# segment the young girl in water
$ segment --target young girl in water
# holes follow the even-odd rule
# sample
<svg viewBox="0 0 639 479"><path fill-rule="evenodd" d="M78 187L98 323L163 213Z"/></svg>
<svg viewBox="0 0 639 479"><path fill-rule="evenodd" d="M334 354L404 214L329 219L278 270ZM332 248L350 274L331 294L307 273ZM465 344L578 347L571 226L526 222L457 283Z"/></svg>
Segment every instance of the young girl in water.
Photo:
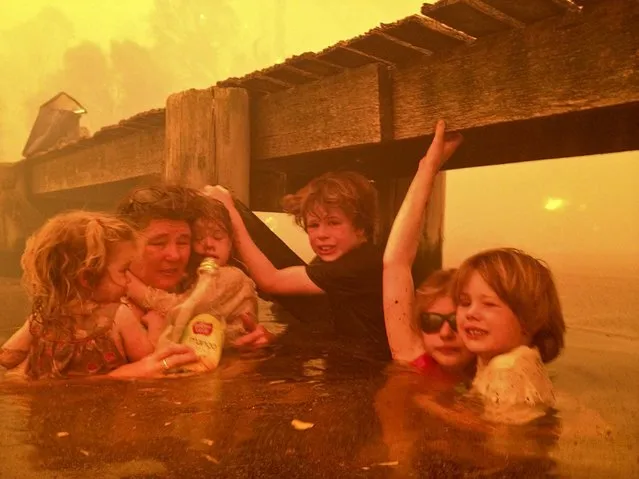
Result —
<svg viewBox="0 0 639 479"><path fill-rule="evenodd" d="M251 276L263 292L278 295L326 295L331 308L333 324L337 334L355 344L366 345L371 353L385 358L389 355L383 316L382 297L382 251L374 242L378 219L377 191L368 179L359 173L344 171L325 174L312 180L295 194L286 196L283 201L285 209L307 233L311 247L316 255L316 260L305 266L293 266L281 269L276 268L254 243L228 191L220 186L204 188L207 194L221 201L229 210L234 233L235 245Z"/></svg>
<svg viewBox="0 0 639 479"><path fill-rule="evenodd" d="M510 248L483 251L469 258L460 266L453 289L453 294L458 306L457 315L460 334L467 348L477 355L477 370L472 389L484 399L486 417L499 422L523 422L542 415L556 403L551 381L543 364L552 361L558 356L564 345L565 324L556 287L551 272L545 264L522 251Z"/></svg>
<svg viewBox="0 0 639 479"><path fill-rule="evenodd" d="M0 354L0 364L11 369L26 359L26 374L32 378L62 378L106 374L117 376L152 376L170 367L186 364L195 360L195 354L188 347L173 345L156 353L139 322L128 320L129 316L120 312L127 307L119 301L126 291L126 272L136 251L134 231L129 225L109 214L74 211L52 217L28 242L22 258L23 283L32 302L33 310L22 328L4 344Z"/></svg>
<svg viewBox="0 0 639 479"><path fill-rule="evenodd" d="M418 249L426 206L437 173L442 164L452 155L462 140L459 134L446 134L444 122L439 122L436 127L435 136L427 153L421 161L392 227L384 254L383 294L386 328L390 349L395 360L409 363L428 374L445 374L452 378L467 372L475 356L467 350L458 334L451 288L454 276L454 270L438 271L429 276L415 292L411 270Z"/></svg>
<svg viewBox="0 0 639 479"><path fill-rule="evenodd" d="M147 286L134 276L129 274L128 296L150 312L145 315L145 320L156 315L164 318L170 310L187 298L197 279L197 269L204 258L213 258L218 266L216 286L213 296L206 298L219 314L226 318L226 337L229 342L239 341L238 345L251 342L253 335L262 334L253 326L257 319L257 295L254 282L238 267L233 266L232 229L229 214L223 204L216 200L207 199L208 207L204 210L205 215L195 220L192 226L192 248L185 285L186 293L180 295ZM245 324L251 325L252 332L245 336ZM269 337L262 335L261 341L266 344Z"/></svg>

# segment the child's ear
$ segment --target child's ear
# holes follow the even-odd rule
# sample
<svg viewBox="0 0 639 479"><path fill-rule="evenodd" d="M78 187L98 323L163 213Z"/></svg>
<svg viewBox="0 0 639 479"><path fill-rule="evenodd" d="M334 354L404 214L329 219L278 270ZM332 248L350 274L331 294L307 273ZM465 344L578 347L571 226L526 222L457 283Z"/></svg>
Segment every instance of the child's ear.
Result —
<svg viewBox="0 0 639 479"><path fill-rule="evenodd" d="M85 269L80 272L78 276L79 281L81 286L86 289L92 289L95 285L95 274Z"/></svg>

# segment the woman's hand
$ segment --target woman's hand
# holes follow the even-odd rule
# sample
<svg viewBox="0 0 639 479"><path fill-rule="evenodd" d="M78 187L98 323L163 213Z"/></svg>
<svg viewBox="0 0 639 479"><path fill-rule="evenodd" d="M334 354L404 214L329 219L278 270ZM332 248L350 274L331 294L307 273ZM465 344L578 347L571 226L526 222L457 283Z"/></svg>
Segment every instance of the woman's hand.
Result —
<svg viewBox="0 0 639 479"><path fill-rule="evenodd" d="M118 377L129 377L150 378L161 377L168 371L198 361L196 353L189 346L173 343L165 343L150 355L136 362L121 367L111 372L109 376Z"/></svg>
<svg viewBox="0 0 639 479"><path fill-rule="evenodd" d="M455 152L463 140L463 136L458 132L446 132L446 124L444 120L439 120L436 125L435 130L435 135L427 152L421 162L438 172L446 162Z"/></svg>

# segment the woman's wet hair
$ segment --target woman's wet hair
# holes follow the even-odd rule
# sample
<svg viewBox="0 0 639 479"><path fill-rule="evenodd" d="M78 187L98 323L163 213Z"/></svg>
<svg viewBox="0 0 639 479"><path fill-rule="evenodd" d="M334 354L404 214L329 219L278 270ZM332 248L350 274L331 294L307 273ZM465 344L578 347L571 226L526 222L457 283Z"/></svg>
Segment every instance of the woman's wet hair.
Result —
<svg viewBox="0 0 639 479"><path fill-rule="evenodd" d="M191 226L196 219L214 214L211 210L210 200L196 189L174 185L155 185L135 188L122 199L116 208L117 214L131 223L139 230L146 228L152 220L164 220L185 221Z"/></svg>
<svg viewBox="0 0 639 479"><path fill-rule="evenodd" d="M543 362L549 362L556 358L564 347L565 324L558 293L552 273L545 263L520 250L512 248L500 248L481 252L465 260L459 268L453 289L453 297L458 302L463 290L473 273L477 272L497 295L513 312L522 326L522 330L532 338L531 345L538 348Z"/></svg>
<svg viewBox="0 0 639 479"><path fill-rule="evenodd" d="M442 270L437 270L430 274L420 285L415 292L415 297L414 310L411 325L415 331L421 331L418 321L420 314L426 312L437 300L447 297L452 297L452 289L456 272L456 269L444 269Z"/></svg>
<svg viewBox="0 0 639 479"><path fill-rule="evenodd" d="M351 171L328 172L315 178L294 194L286 195L282 201L283 210L294 216L296 223L306 230L308 215L314 213L319 209L338 208L350 219L355 228L362 230L368 240L375 241L378 233L378 193L372 182L359 173Z"/></svg>
<svg viewBox="0 0 639 479"><path fill-rule="evenodd" d="M33 304L35 314L33 320L44 322L45 329L51 327L58 331L71 329L73 325L70 315L69 307L90 299L92 289L96 287L106 271L110 255L117 244L136 240L136 232L132 226L113 215L104 213L81 211L71 211L57 215L49 220L27 240L26 247L21 259L21 263L23 270L22 283Z"/></svg>

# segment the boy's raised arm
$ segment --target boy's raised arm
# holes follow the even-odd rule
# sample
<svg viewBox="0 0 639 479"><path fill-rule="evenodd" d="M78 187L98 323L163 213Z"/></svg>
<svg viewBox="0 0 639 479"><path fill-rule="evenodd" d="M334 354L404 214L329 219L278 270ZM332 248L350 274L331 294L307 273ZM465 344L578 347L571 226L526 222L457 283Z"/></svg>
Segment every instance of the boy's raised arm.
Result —
<svg viewBox="0 0 639 479"><path fill-rule="evenodd" d="M237 209L229 192L221 186L206 186L203 192L208 196L218 200L224 204L229 212L234 231L234 243L242 260L246 265L251 277L262 291L274 294L322 294L323 292L309 277L304 266L294 266L278 270L257 246L253 241Z"/></svg>

